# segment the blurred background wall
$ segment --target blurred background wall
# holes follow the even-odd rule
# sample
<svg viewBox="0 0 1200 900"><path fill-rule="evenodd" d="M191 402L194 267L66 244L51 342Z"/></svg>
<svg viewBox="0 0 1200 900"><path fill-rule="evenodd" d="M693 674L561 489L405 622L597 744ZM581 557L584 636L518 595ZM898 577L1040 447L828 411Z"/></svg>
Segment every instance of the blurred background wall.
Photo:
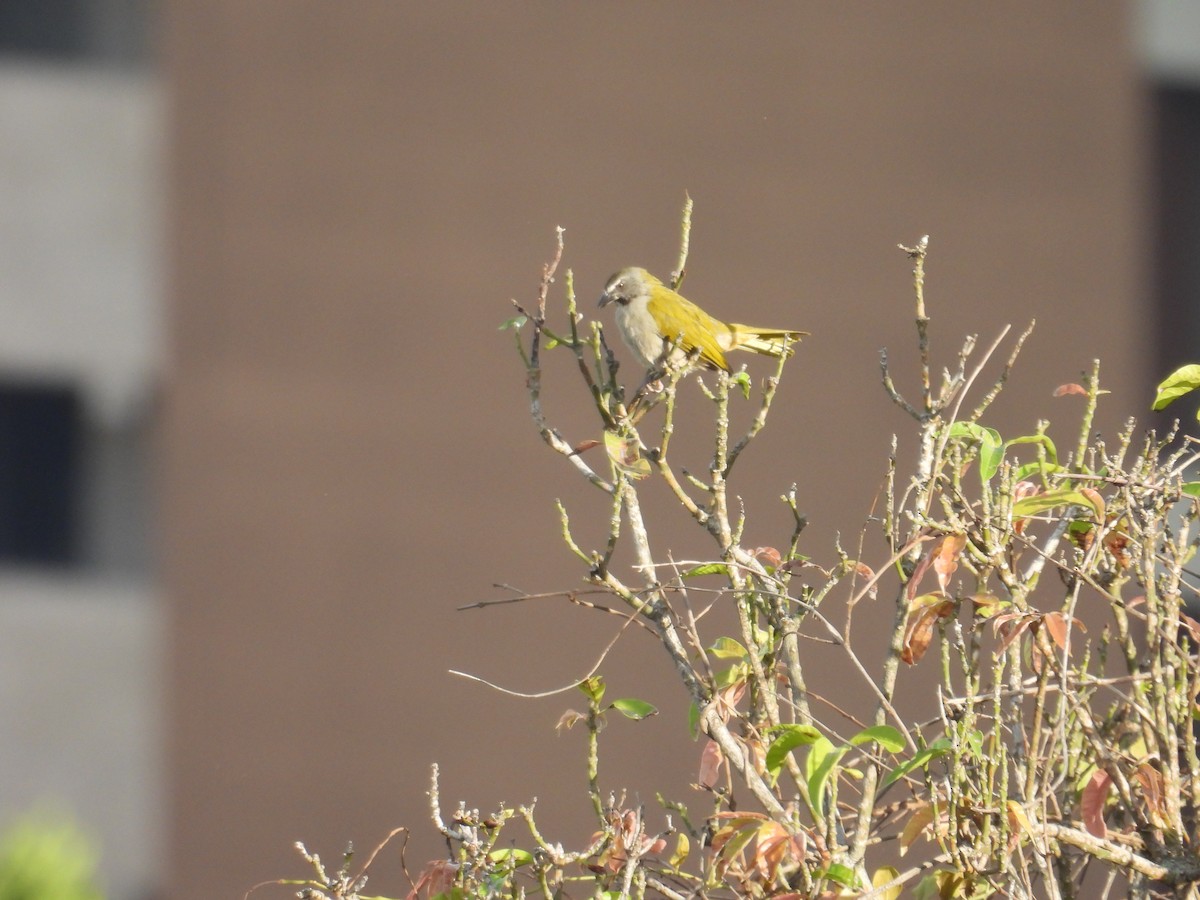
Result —
<svg viewBox="0 0 1200 900"><path fill-rule="evenodd" d="M635 263L665 274L674 263L684 191L696 200L687 293L720 316L813 331L790 366L770 425L742 465L752 545L778 543L790 520L776 497L794 481L811 523L803 550L828 559L835 533L857 535L882 478L890 434L910 431L878 386L878 349L887 346L903 390L914 387L910 265L895 245L932 234L927 291L938 358L949 363L963 335L1039 322L992 422L1004 433L1026 433L1044 415L1066 436L1079 411L1049 393L1102 359L1106 430L1148 407L1150 384L1200 346L1200 18L1182 3L791 4L787 5L240 2L233 0L12 0L0 6L0 715L0 826L45 801L70 809L101 842L105 880L115 898L238 896L259 880L302 874L295 839L333 859L349 839L363 852L395 825L411 826L410 867L441 851L426 821L429 764L441 763L444 805L538 802L546 831L570 843L588 837L581 739L552 729L573 696L520 701L447 674L457 668L529 693L568 684L585 673L619 626L556 600L459 613L457 606L500 596L496 581L539 592L578 586L582 574L560 542L553 498L564 499L584 540L600 536L606 509L535 436L510 335L496 332L515 298L530 301L559 224L586 315L611 271ZM606 730L604 786L650 803L657 787L689 801L698 748L687 740L684 702L652 640L628 632L604 667L614 696L642 696L663 710L655 720ZM565 364L546 393L550 414L573 441L597 436ZM708 552L664 500L651 521L679 559ZM377 864L379 893L403 891L394 852ZM675 444L705 464L699 425Z"/></svg>

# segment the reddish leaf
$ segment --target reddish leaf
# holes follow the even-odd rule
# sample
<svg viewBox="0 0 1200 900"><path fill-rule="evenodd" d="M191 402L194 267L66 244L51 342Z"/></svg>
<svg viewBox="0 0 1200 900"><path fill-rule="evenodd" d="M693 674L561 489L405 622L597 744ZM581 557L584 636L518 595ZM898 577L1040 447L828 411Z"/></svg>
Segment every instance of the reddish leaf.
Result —
<svg viewBox="0 0 1200 900"><path fill-rule="evenodd" d="M773 820L762 824L757 831L755 849L750 862L764 877L765 881L769 883L774 880L776 872L788 853L790 837L784 828Z"/></svg>
<svg viewBox="0 0 1200 900"><path fill-rule="evenodd" d="M917 595L917 592L926 573L932 564L933 556L937 549L936 543L932 549L919 560L906 586L906 594L907 598L911 603Z"/></svg>
<svg viewBox="0 0 1200 900"><path fill-rule="evenodd" d="M1018 612L997 616L992 620L994 632L1001 637L1001 642L997 652L1003 652L1022 634L1030 627L1034 620Z"/></svg>
<svg viewBox="0 0 1200 900"><path fill-rule="evenodd" d="M1070 540L1083 551L1089 551L1094 542L1095 538L1095 528L1089 523L1077 521L1069 529L1067 535Z"/></svg>
<svg viewBox="0 0 1200 900"><path fill-rule="evenodd" d="M934 820L935 810L932 804L925 802L913 812L901 833L899 839L899 853L903 856L917 837L923 833Z"/></svg>
<svg viewBox="0 0 1200 900"><path fill-rule="evenodd" d="M581 441L581 442L572 448L572 455L577 455L600 445L602 441L591 439Z"/></svg>
<svg viewBox="0 0 1200 900"><path fill-rule="evenodd" d="M608 814L608 823L614 837L613 842L600 858L601 866L613 872L619 871L625 867L630 857L661 853L666 846L666 840L661 837L650 837L645 834L640 815L637 811L615 809ZM600 836L594 834L593 841Z"/></svg>
<svg viewBox="0 0 1200 900"><path fill-rule="evenodd" d="M736 712L736 707L747 691L747 683L743 677L732 684L718 691L716 704L717 710L723 721L727 722Z"/></svg>
<svg viewBox="0 0 1200 900"><path fill-rule="evenodd" d="M1092 775L1081 794L1081 814L1083 823L1087 831L1094 836L1102 839L1107 836L1107 829L1103 815L1110 788L1111 778L1107 772L1098 769Z"/></svg>
<svg viewBox="0 0 1200 900"><path fill-rule="evenodd" d="M1023 480L1016 483L1013 487L1013 500L1020 500L1037 494L1041 491L1041 487L1037 483L1027 480Z"/></svg>
<svg viewBox="0 0 1200 900"><path fill-rule="evenodd" d="M759 547L752 550L752 555L770 569L776 569L780 566L782 559L781 555L777 549L770 547Z"/></svg>
<svg viewBox="0 0 1200 900"><path fill-rule="evenodd" d="M1096 513L1096 518L1098 522L1103 522L1105 518L1106 504L1101 494L1093 488L1087 487L1082 487L1078 492L1090 502Z"/></svg>
<svg viewBox="0 0 1200 900"><path fill-rule="evenodd" d="M1019 503L1027 497L1033 497L1042 491L1042 486L1036 484L1032 481L1018 481L1013 487L1013 504ZM1025 534L1025 527L1031 521L1026 518L1013 518L1013 529L1016 534Z"/></svg>
<svg viewBox="0 0 1200 900"><path fill-rule="evenodd" d="M1014 504L1024 499L1040 493L1041 487L1034 482L1023 480L1014 485L1013 492L1013 500ZM1018 535L1023 534L1028 522L1028 518L1015 518L1013 524L1014 532Z"/></svg>
<svg viewBox="0 0 1200 900"><path fill-rule="evenodd" d="M1147 804L1151 819L1160 826L1164 824L1165 814L1164 791L1163 779L1161 773L1148 762L1141 764L1134 775L1142 789L1142 794Z"/></svg>
<svg viewBox="0 0 1200 900"><path fill-rule="evenodd" d="M975 612L976 616L985 619L1001 615L1011 608L1011 601L1002 600L993 594L979 593L969 597L976 607Z"/></svg>
<svg viewBox="0 0 1200 900"><path fill-rule="evenodd" d="M753 767L759 774L765 776L767 772L766 763L766 746L760 737L747 736L747 737L739 739L746 747Z"/></svg>
<svg viewBox="0 0 1200 900"><path fill-rule="evenodd" d="M934 627L938 621L953 614L954 602L931 593L918 598L912 602L906 629L901 657L906 664L914 665L921 659L927 650L932 639Z"/></svg>
<svg viewBox="0 0 1200 900"><path fill-rule="evenodd" d="M754 836L760 823L766 820L766 816L758 813L728 812L715 814L714 818L728 820L714 831L710 844L711 850L717 855L718 870L724 873Z"/></svg>
<svg viewBox="0 0 1200 900"><path fill-rule="evenodd" d="M703 788L711 789L716 787L720 779L721 769L724 761L724 757L719 745L715 741L708 739L705 744L701 754L697 783Z"/></svg>
<svg viewBox="0 0 1200 900"><path fill-rule="evenodd" d="M819 568L810 562L807 558L802 557L798 557L789 560L781 564L779 571L782 573L793 574L807 567Z"/></svg>
<svg viewBox="0 0 1200 900"><path fill-rule="evenodd" d="M1129 535L1121 531L1113 530L1104 538L1104 546L1112 555L1118 567L1122 569L1128 569L1131 564L1131 555L1128 548L1130 541Z"/></svg>
<svg viewBox="0 0 1200 900"><path fill-rule="evenodd" d="M936 555L933 564L939 583L942 592L946 594L948 581L958 567L958 560L966 543L965 535L952 534L944 536L939 543L935 545ZM935 551L931 550L931 554Z"/></svg>
<svg viewBox="0 0 1200 900"><path fill-rule="evenodd" d="M1008 800L1006 806L1008 823L1011 837L1008 848L1010 852L1016 848L1022 835L1033 837L1032 826L1025 811L1016 800Z"/></svg>
<svg viewBox="0 0 1200 900"><path fill-rule="evenodd" d="M1043 616L1041 621L1051 638L1060 650L1066 650L1067 624L1065 616L1060 612L1052 612ZM1076 618L1071 619L1072 626L1086 633L1086 628L1081 621Z"/></svg>
<svg viewBox="0 0 1200 900"><path fill-rule="evenodd" d="M1200 644L1200 622L1190 616L1180 613L1180 622L1188 632L1194 643Z"/></svg>
<svg viewBox="0 0 1200 900"><path fill-rule="evenodd" d="M425 897L432 897L442 894L448 894L453 886L455 877L459 867L456 863L448 860L432 860L423 870L407 896L407 900L415 900L424 892Z"/></svg>
<svg viewBox="0 0 1200 900"><path fill-rule="evenodd" d="M1056 388L1053 393L1054 398L1068 395L1077 395L1088 396L1088 391L1083 387L1076 383L1067 383Z"/></svg>
<svg viewBox="0 0 1200 900"><path fill-rule="evenodd" d="M858 576L866 580L871 585L868 591L868 595L872 600L876 599L878 592L877 586L874 582L876 578L876 573L867 565L861 561L855 563L855 571Z"/></svg>

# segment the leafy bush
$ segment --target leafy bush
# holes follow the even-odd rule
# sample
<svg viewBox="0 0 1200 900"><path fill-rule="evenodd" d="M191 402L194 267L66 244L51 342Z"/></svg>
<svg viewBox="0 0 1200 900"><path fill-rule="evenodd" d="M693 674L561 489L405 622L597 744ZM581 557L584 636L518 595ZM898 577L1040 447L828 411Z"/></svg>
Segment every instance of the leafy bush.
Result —
<svg viewBox="0 0 1200 900"><path fill-rule="evenodd" d="M1200 458L1196 443L1175 434L1138 436L1131 422L1111 444L1092 435L1092 421L1102 394L1098 366L1057 394L1078 397L1082 410L1071 448L1060 450L1042 420L1027 435L1003 436L986 422L988 410L1008 379L1027 332L1011 340L1007 329L982 353L970 337L938 375L923 294L927 239L905 250L914 265L919 390L914 398L899 393L884 355L882 387L910 421L916 466L902 472L893 444L883 499L857 549L806 547L796 485L783 493L795 526L773 547L746 547L747 519L732 488L744 451L766 425L786 367L783 359L758 389L745 371L704 375L668 368L636 389L622 382L602 326L579 313L569 271L562 312L551 313L550 293L563 252L560 232L557 254L544 269L536 299L510 321L524 366L533 422L547 447L606 498L605 539L596 547L580 544L566 509L560 506L563 538L592 588L655 636L692 704L691 728L703 746L696 784L706 794L702 810L671 797L653 811L602 794L597 779L602 724L614 714L637 721L655 710L640 699L607 700L600 674L579 684L584 708L566 713L559 725L584 731L595 835L587 846L569 850L542 835L530 805L482 813L461 807L444 818L433 781L434 825L454 851L420 872L408 897L559 896L981 898L987 897L1194 896L1200 864L1193 842L1200 775L1194 732L1200 686L1200 625L1186 614L1200 512L1187 472ZM572 354L601 438L567 439L542 406L543 356L549 352ZM686 566L657 551L642 513L640 484L660 478L710 550ZM711 465L700 475L678 469L670 451L679 390L701 390L711 409ZM867 708L812 693L809 651L817 642L834 647L873 697ZM903 714L900 672L919 664L937 669L937 713L921 722ZM301 882L308 897L357 897L367 872L327 874L314 856L316 877ZM868 604L889 623L886 647L870 656L855 611ZM711 633L716 605L734 611L734 633ZM1001 374L984 384L984 367L1008 341ZM1165 381L1159 402L1182 393L1189 375ZM685 211L682 274L691 219Z"/></svg>

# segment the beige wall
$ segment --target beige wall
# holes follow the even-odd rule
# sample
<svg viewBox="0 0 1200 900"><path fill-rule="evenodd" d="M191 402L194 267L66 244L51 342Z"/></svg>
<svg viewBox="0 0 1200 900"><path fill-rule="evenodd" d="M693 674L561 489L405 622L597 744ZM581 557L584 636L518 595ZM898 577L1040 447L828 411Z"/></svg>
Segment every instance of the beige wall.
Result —
<svg viewBox="0 0 1200 900"><path fill-rule="evenodd" d="M1049 414L1065 443L1076 408L1049 394L1101 356L1109 386L1107 425L1145 407L1138 86L1121 4L426 4L176 0L167 4L173 159L173 293L163 473L167 578L173 616L171 897L237 896L257 880L300 873L290 842L302 838L331 859L349 838L362 850L396 824L415 828L410 866L436 851L423 796L430 762L442 763L444 802L524 802L537 794L548 831L578 842L588 833L580 735L555 737L552 726L573 695L535 702L502 697L446 674L461 668L529 692L566 684L586 671L617 625L556 602L461 613L456 606L495 595L493 581L541 591L577 585L582 574L558 541L553 498L567 501L585 538L596 539L604 507L536 440L509 336L496 333L513 296L529 299L558 224L587 309L612 269L636 263L664 273L674 262L683 191L697 201L687 292L720 315L813 331L789 370L772 425L746 460L740 489L754 518L752 545L781 542L788 517L774 498L795 480L812 523L805 551L826 560L835 528L855 535L881 479L889 434L912 431L879 390L877 351L887 345L899 367L913 358L909 265L894 245L932 233L928 294L938 357L948 363L964 331L980 332L986 344L1004 323L1040 322L993 424L1011 435ZM656 720L607 730L605 787L631 787L648 803L661 785L690 803L696 748L685 736L683 697L651 639L629 633L606 666L615 696L638 695L663 708ZM596 436L573 384L550 392L551 411L575 440ZM708 551L666 505L653 511L677 557ZM372 888L394 896L407 888L382 872ZM679 451L704 460L698 428Z"/></svg>

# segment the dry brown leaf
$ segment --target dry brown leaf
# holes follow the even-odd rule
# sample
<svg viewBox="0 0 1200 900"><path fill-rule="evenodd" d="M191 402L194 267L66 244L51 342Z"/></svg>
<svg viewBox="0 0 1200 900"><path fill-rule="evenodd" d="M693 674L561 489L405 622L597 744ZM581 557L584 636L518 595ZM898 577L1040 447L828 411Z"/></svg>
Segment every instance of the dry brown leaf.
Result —
<svg viewBox="0 0 1200 900"><path fill-rule="evenodd" d="M575 710L569 709L562 714L555 726L555 730L560 733L573 727L580 722L586 719L586 715Z"/></svg>
<svg viewBox="0 0 1200 900"><path fill-rule="evenodd" d="M910 613L906 628L901 658L906 664L914 665L923 657L931 642L935 625L940 620L953 614L954 602L932 593L916 599L912 605L914 609ZM919 601L931 599L931 602L921 603Z"/></svg>

